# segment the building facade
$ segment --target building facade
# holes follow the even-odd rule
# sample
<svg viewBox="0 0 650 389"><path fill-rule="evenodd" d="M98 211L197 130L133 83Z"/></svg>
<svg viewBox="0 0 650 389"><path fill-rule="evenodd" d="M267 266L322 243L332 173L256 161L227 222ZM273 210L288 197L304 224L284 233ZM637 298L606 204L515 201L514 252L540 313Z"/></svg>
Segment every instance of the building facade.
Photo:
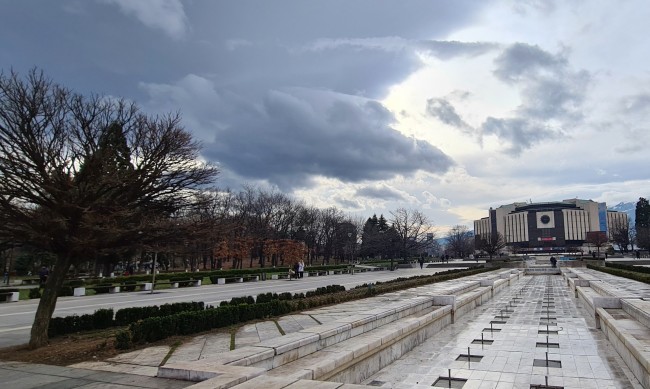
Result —
<svg viewBox="0 0 650 389"><path fill-rule="evenodd" d="M488 217L473 221L475 234L478 238L500 233L504 240L509 250L519 253L544 252L573 252L581 250L585 251L589 249L588 235L598 232L611 240L611 234L615 225L627 225L628 219L625 213L607 210L606 204L589 200L572 199L555 202L539 203L515 203L501 206L495 209L490 208Z"/></svg>

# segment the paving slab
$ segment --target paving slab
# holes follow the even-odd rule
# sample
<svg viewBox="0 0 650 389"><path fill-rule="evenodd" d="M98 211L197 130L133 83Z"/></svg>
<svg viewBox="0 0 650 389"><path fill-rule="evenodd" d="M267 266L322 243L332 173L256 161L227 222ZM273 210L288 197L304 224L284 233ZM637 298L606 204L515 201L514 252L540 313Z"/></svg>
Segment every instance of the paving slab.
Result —
<svg viewBox="0 0 650 389"><path fill-rule="evenodd" d="M144 376L153 377L157 376L158 366L150 366L134 365L126 363L118 363L106 361L97 361L95 362L83 362L72 365L70 367L93 370L120 373Z"/></svg>
<svg viewBox="0 0 650 389"><path fill-rule="evenodd" d="M32 364L16 362L0 362L0 388L17 389L45 388L50 389L94 388L99 389L153 388L168 389L178 389L190 386L191 382L127 374L128 373L101 372L85 369L37 364Z"/></svg>
<svg viewBox="0 0 650 389"><path fill-rule="evenodd" d="M148 347L148 348L132 352L121 354L115 357L107 359L108 362L122 363L145 366L159 366L168 354L171 348L168 346L160 346L156 347Z"/></svg>
<svg viewBox="0 0 650 389"><path fill-rule="evenodd" d="M207 339L210 335L204 335L200 336L197 336L177 347L169 358L166 363L172 363L186 361L194 361L199 359L204 348Z"/></svg>
<svg viewBox="0 0 650 389"><path fill-rule="evenodd" d="M255 344L260 342L260 338L258 334L256 324L248 324L239 328L235 336L235 348L240 348L244 346Z"/></svg>
<svg viewBox="0 0 650 389"><path fill-rule="evenodd" d="M201 352L200 359L210 358L224 353L230 351L231 345L231 335L224 333L219 333L213 334L207 336L203 349Z"/></svg>
<svg viewBox="0 0 650 389"><path fill-rule="evenodd" d="M259 340L262 341L275 338L282 336L282 334L279 329L275 321L266 321L262 322L256 323L256 328Z"/></svg>

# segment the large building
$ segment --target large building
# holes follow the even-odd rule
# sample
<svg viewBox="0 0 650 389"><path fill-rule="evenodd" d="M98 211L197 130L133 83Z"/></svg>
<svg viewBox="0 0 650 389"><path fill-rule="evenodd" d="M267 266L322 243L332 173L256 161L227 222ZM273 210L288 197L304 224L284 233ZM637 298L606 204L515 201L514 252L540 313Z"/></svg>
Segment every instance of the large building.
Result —
<svg viewBox="0 0 650 389"><path fill-rule="evenodd" d="M486 237L492 234L500 233L509 249L518 253L541 252L572 252L589 249L589 240L593 241L593 233L610 240L614 226L623 225L627 226L628 221L626 213L607 210L605 203L601 203L590 200L571 199L556 202L540 203L515 203L501 206L495 209L490 208L488 217L474 221L474 230L477 237Z"/></svg>

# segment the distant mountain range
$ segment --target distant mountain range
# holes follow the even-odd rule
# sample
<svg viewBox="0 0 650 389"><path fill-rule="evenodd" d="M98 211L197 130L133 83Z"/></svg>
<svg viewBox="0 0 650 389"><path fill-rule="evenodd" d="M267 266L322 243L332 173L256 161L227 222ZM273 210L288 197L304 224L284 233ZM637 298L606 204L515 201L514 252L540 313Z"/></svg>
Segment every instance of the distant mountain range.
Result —
<svg viewBox="0 0 650 389"><path fill-rule="evenodd" d="M635 216L636 202L622 202L612 207L608 207L609 210L617 211L619 212L623 212L627 214L631 225L635 225Z"/></svg>

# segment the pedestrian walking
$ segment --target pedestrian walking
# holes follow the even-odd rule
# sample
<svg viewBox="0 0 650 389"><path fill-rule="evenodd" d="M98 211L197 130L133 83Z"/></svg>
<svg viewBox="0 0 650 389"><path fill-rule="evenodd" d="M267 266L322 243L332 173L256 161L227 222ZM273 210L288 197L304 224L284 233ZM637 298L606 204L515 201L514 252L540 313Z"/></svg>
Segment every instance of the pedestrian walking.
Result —
<svg viewBox="0 0 650 389"><path fill-rule="evenodd" d="M303 278L305 265L303 260L301 259L298 263L298 278Z"/></svg>
<svg viewBox="0 0 650 389"><path fill-rule="evenodd" d="M42 266L41 270L39 272L39 282L41 287L43 287L47 280L49 275L49 270L46 266Z"/></svg>
<svg viewBox="0 0 650 389"><path fill-rule="evenodd" d="M424 259L425 258L421 256L419 260L420 268L423 269Z"/></svg>

